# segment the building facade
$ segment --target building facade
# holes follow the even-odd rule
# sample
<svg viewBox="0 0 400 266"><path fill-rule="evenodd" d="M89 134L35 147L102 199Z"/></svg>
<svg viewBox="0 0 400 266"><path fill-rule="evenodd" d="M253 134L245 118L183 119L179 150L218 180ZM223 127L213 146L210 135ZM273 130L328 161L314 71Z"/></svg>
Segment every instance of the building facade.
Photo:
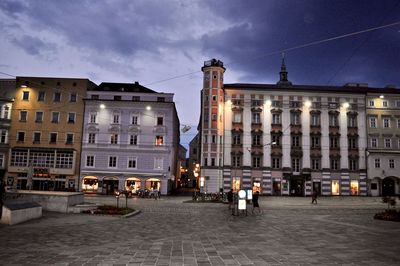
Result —
<svg viewBox="0 0 400 266"><path fill-rule="evenodd" d="M223 84L223 77L225 69L221 61L213 59L204 63L202 70L204 75L201 104L200 138L201 158L201 177L204 181L204 191L208 192L227 191L231 189L251 189L265 195L291 195L306 196L315 191L322 195L370 195L370 183L367 179L367 163L366 94L375 90L361 84L347 84L343 87L323 86L307 86L293 85L288 79L288 73L283 59L280 74L280 78L276 85L270 84ZM392 113L393 124L397 115ZM371 154L367 160L374 160ZM400 90L394 90L394 96Z"/></svg>
<svg viewBox="0 0 400 266"><path fill-rule="evenodd" d="M24 77L16 77L15 98L11 115L11 126L8 138L10 148L7 173L10 187L21 189L48 190L67 190L74 191L78 190L78 185L80 165L80 156L84 106L83 102L87 89L96 85L87 79Z"/></svg>
<svg viewBox="0 0 400 266"><path fill-rule="evenodd" d="M15 79L0 79L0 180L5 181L5 176L7 168L8 157L9 151L9 134L11 123L11 119L12 105L14 100L15 90Z"/></svg>
<svg viewBox="0 0 400 266"><path fill-rule="evenodd" d="M198 187L198 181L196 176L195 178L195 172L196 164L200 164L200 152L199 133L197 133L195 137L190 141L189 146L188 170L188 179L189 187L193 187L194 188Z"/></svg>
<svg viewBox="0 0 400 266"><path fill-rule="evenodd" d="M151 190L156 189L165 195L169 193L174 187L178 169L177 159L180 139L179 126L179 121L173 99L173 94L167 93L158 93L136 83L103 83L87 92L87 98L85 102L84 123L80 180L82 191L106 194L112 194L116 191L127 190L135 193L144 189Z"/></svg>
<svg viewBox="0 0 400 266"><path fill-rule="evenodd" d="M386 196L399 195L400 174L398 170L400 166L400 93L395 89L387 87L379 90L371 90L367 93L366 100L367 118L366 125L368 137L368 148L367 155L368 175L370 183L368 187L370 196Z"/></svg>

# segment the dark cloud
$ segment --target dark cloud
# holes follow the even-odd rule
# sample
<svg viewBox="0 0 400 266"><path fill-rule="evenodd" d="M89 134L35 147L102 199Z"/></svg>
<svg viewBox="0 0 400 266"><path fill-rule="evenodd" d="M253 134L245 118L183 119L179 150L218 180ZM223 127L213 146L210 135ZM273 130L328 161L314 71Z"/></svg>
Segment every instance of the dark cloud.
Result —
<svg viewBox="0 0 400 266"><path fill-rule="evenodd" d="M23 2L16 0L4 0L0 1L0 10L8 14L14 18L16 18L17 14L18 14L25 11L27 7Z"/></svg>
<svg viewBox="0 0 400 266"><path fill-rule="evenodd" d="M29 35L24 35L22 36L17 38L13 38L12 41L14 44L20 47L27 53L31 55L42 55L54 52L56 49L56 45L53 43L47 43L36 37L28 36Z"/></svg>

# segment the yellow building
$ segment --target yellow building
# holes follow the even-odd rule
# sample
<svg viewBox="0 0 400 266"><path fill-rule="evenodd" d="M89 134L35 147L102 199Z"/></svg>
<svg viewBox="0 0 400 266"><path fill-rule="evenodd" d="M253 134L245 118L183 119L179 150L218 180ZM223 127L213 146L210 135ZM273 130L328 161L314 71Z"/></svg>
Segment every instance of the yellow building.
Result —
<svg viewBox="0 0 400 266"><path fill-rule="evenodd" d="M79 182L80 156L84 106L83 99L86 95L87 89L97 85L87 79L27 77L16 77L16 91L11 120L11 127L9 135L9 141L10 151L8 165L7 179L12 188L23 189L71 191L78 190Z"/></svg>

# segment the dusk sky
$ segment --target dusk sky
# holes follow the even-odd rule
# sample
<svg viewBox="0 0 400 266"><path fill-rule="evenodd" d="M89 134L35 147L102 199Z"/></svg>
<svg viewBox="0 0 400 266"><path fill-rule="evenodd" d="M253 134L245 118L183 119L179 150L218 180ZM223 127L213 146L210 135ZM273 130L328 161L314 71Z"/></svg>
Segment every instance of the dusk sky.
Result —
<svg viewBox="0 0 400 266"><path fill-rule="evenodd" d="M0 0L0 71L15 76L75 77L88 78L97 84L104 82L138 82L156 91L174 93L181 124L192 126L192 130L182 135L181 143L186 146L195 133L200 111L199 93L202 85L202 74L200 69L206 60L216 58L222 60L226 66L225 83L276 83L279 78L281 52L286 49L286 64L292 84L327 85L341 86L348 82L368 83L371 87L381 87L391 84L400 87L400 1L396 0L331 0L290 0L262 1L216 0L212 1L176 0L67 1L55 0L42 1ZM398 24L387 27L296 49L291 48L394 23ZM0 74L0 78L11 78L7 75Z"/></svg>

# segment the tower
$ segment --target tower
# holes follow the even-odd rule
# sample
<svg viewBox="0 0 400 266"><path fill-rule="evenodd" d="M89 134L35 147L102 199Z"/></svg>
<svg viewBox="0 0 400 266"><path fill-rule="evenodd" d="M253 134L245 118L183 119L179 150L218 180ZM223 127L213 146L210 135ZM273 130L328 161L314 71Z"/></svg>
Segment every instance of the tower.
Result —
<svg viewBox="0 0 400 266"><path fill-rule="evenodd" d="M277 83L277 85L292 85L292 84L288 79L288 73L286 69L284 53L282 53L282 61L280 74L280 79Z"/></svg>
<svg viewBox="0 0 400 266"><path fill-rule="evenodd" d="M208 192L218 192L222 185L223 144L224 124L224 114L223 116L224 106L223 75L225 71L222 61L215 59L204 62L202 69L203 73L203 88L201 94L201 132L200 146L201 152L201 168L199 184L201 191Z"/></svg>

